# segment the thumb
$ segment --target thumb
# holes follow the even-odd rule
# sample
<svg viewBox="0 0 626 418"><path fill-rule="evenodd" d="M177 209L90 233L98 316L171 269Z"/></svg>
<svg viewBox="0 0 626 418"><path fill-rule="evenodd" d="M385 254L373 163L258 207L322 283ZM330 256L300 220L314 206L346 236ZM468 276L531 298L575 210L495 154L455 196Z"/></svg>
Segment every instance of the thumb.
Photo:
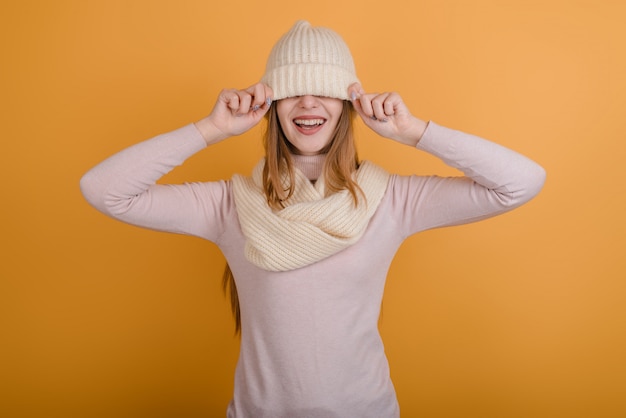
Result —
<svg viewBox="0 0 626 418"><path fill-rule="evenodd" d="M354 82L348 86L348 97L350 97L353 102L357 100L362 94L366 94L359 82Z"/></svg>
<svg viewBox="0 0 626 418"><path fill-rule="evenodd" d="M365 92L361 85L357 82L351 84L348 88L348 94L350 98L354 108L360 117L365 120L368 116L364 114L360 100L362 95L365 95Z"/></svg>

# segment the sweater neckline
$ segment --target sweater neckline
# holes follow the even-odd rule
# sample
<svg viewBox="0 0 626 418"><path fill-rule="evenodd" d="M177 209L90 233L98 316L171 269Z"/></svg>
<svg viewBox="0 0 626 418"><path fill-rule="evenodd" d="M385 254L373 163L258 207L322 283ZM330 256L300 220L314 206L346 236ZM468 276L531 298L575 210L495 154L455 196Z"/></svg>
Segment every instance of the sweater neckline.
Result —
<svg viewBox="0 0 626 418"><path fill-rule="evenodd" d="M316 181L321 175L326 155L327 154L311 155L313 156L303 155L298 155L292 154L292 160L295 166L306 176L308 180L312 181Z"/></svg>

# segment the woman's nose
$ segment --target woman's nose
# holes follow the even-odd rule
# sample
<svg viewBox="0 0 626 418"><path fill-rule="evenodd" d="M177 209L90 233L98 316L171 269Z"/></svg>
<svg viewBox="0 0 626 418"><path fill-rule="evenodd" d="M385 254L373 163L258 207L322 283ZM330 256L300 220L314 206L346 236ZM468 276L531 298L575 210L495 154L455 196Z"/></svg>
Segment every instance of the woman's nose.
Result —
<svg viewBox="0 0 626 418"><path fill-rule="evenodd" d="M299 97L299 103L302 108L313 108L317 107L318 103L317 97L312 95L305 95Z"/></svg>

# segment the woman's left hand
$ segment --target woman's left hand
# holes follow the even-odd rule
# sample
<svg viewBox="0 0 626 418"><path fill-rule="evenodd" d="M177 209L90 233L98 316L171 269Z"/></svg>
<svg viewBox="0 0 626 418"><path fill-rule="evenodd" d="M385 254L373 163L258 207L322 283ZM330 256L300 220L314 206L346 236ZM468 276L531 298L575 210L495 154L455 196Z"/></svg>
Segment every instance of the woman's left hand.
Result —
<svg viewBox="0 0 626 418"><path fill-rule="evenodd" d="M376 93L366 93L358 83L354 83L348 89L348 93L351 98L355 109L367 126L380 135L407 145L414 146L419 142L426 128L427 123L413 116L410 112L399 94L394 92Z"/></svg>

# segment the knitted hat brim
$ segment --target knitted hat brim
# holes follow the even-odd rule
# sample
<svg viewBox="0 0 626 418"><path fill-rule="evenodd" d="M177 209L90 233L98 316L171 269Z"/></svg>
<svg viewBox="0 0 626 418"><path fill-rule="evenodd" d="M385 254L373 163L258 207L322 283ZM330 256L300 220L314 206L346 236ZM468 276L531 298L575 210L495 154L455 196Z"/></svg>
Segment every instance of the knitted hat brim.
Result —
<svg viewBox="0 0 626 418"><path fill-rule="evenodd" d="M274 93L274 100L297 96L310 95L335 98L343 100L349 100L348 88L352 83L359 82L358 78L353 73L335 65L327 64L317 64L309 63L305 65L299 64L284 65L273 69L264 75L262 82L271 87Z"/></svg>

